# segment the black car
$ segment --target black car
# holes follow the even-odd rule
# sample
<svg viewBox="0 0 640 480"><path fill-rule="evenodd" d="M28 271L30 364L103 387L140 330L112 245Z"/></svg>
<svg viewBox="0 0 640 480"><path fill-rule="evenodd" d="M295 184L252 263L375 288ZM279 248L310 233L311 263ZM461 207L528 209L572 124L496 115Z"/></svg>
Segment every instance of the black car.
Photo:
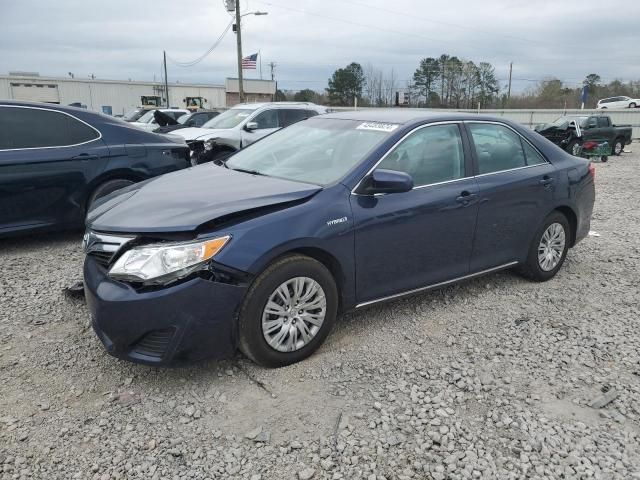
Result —
<svg viewBox="0 0 640 480"><path fill-rule="evenodd" d="M78 108L44 104L0 101L0 236L43 229L73 227L81 227L88 207L97 199L125 186L189 166L189 151L184 141L147 132L112 117Z"/></svg>
<svg viewBox="0 0 640 480"><path fill-rule="evenodd" d="M217 116L221 112L213 111L199 111L186 115L181 116L176 121L158 111L156 112L163 116L162 121L164 124L154 130L155 133L168 133L180 129L192 127L201 127L209 120ZM156 121L160 126L161 122L156 116Z"/></svg>

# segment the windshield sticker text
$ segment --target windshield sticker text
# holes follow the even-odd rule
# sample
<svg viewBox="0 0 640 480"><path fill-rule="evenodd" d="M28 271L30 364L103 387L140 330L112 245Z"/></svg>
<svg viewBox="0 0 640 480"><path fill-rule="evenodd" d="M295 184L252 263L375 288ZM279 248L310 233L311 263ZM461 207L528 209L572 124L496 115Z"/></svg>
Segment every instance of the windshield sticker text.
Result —
<svg viewBox="0 0 640 480"><path fill-rule="evenodd" d="M356 129L363 130L372 130L386 132L392 132L400 126L397 124L384 123L374 122L366 122L359 125Z"/></svg>

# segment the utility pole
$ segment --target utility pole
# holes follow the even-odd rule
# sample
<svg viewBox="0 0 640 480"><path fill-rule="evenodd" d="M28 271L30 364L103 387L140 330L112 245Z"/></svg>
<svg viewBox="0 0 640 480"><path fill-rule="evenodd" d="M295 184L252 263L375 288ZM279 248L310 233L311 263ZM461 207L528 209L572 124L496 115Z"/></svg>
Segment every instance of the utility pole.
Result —
<svg viewBox="0 0 640 480"><path fill-rule="evenodd" d="M276 65L275 62L270 62L269 65L271 73L271 81L274 81L275 75L274 73ZM276 92L272 97L272 101L274 101L276 100L277 90L277 82L276 84Z"/></svg>
<svg viewBox="0 0 640 480"><path fill-rule="evenodd" d="M242 57L241 23L240 0L235 0L236 27L237 43L237 51L238 73L238 83L239 103L245 103L245 98L243 84Z"/></svg>
<svg viewBox="0 0 640 480"><path fill-rule="evenodd" d="M508 89L507 98L507 103L509 102L511 93L512 79L512 72L513 62L510 62L509 77Z"/></svg>
<svg viewBox="0 0 640 480"><path fill-rule="evenodd" d="M168 109L169 107L169 96L168 85L167 70L166 51L163 51L163 61L165 86L166 106Z"/></svg>

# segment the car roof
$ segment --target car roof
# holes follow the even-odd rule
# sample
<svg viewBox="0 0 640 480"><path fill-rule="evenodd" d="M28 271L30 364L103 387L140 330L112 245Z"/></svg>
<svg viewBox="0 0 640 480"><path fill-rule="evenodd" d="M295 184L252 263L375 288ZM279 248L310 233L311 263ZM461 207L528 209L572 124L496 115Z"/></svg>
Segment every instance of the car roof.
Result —
<svg viewBox="0 0 640 480"><path fill-rule="evenodd" d="M389 108L385 109L378 109L356 110L336 112L323 115L321 118L326 119L336 119L351 120L367 122L375 122L399 124L410 124L428 121L449 121L476 120L497 121L503 123L511 123L505 119L472 113L456 112L439 112L410 108Z"/></svg>
<svg viewBox="0 0 640 480"><path fill-rule="evenodd" d="M262 102L260 103L244 103L235 105L230 109L250 109L255 110L266 107L279 108L298 108L305 109L303 108L321 109L326 108L319 105L309 102Z"/></svg>

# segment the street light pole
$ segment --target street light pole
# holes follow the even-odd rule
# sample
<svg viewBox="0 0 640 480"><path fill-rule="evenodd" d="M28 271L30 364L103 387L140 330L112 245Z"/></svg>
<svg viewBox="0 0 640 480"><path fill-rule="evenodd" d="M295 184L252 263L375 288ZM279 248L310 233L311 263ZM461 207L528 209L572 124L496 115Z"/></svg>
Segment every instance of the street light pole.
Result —
<svg viewBox="0 0 640 480"><path fill-rule="evenodd" d="M242 51L241 28L241 19L240 4L240 0L235 1L236 24L237 46L238 77L238 81L239 103L244 103L245 100L244 95L243 81L242 58Z"/></svg>

